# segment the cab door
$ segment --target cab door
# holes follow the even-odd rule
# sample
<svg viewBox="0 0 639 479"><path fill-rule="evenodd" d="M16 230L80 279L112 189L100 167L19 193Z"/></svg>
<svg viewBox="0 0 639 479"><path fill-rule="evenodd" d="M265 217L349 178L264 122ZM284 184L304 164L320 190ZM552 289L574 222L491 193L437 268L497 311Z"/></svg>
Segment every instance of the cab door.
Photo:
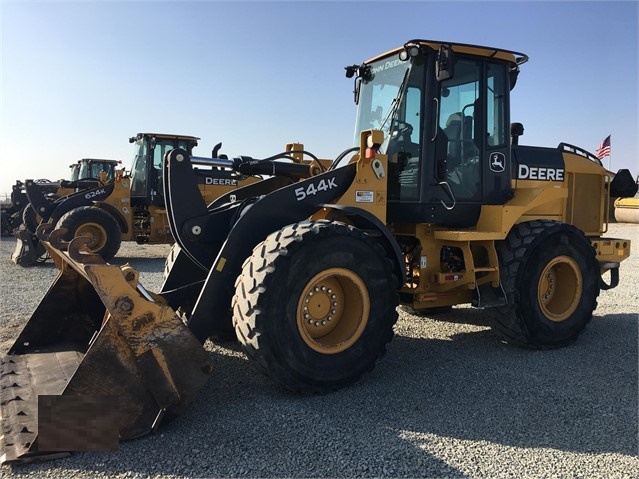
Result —
<svg viewBox="0 0 639 479"><path fill-rule="evenodd" d="M477 224L483 204L503 204L512 197L511 180L510 138L508 133L509 107L508 69L506 64L487 60L483 58L457 55L454 60L454 73L452 77L433 84L436 127L430 140L431 146L430 151L434 153L430 177L424 178L424 198L427 208L423 211L430 213L429 222L454 227L468 227Z"/></svg>

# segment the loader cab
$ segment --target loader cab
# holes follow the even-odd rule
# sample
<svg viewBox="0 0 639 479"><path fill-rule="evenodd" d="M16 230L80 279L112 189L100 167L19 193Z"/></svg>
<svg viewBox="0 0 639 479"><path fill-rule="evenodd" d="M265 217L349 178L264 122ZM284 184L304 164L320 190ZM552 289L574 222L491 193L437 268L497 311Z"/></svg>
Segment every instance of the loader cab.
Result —
<svg viewBox="0 0 639 479"><path fill-rule="evenodd" d="M74 171L77 172L77 178L72 178L77 180L86 179L100 179L102 171L106 173L106 179L109 181L115 179L115 171L121 162L116 160L96 159L83 159L78 162L77 169Z"/></svg>
<svg viewBox="0 0 639 479"><path fill-rule="evenodd" d="M359 67L356 88L358 107L356 132L371 128L383 130L385 139L379 150L389 157L387 218L389 222L422 222L454 227L467 227L476 225L483 204L503 204L512 197L510 155L509 92L520 63L528 59L520 54L475 46L416 40L408 43L402 48L376 58Z"/></svg>
<svg viewBox="0 0 639 479"><path fill-rule="evenodd" d="M163 160L165 153L176 148L181 148L191 154L193 149L197 144L199 138L189 136L148 133L139 133L136 137L129 138L129 142L134 144L134 156L131 173L131 200L133 205L151 205L164 206L165 202L164 198L162 174L163 170Z"/></svg>

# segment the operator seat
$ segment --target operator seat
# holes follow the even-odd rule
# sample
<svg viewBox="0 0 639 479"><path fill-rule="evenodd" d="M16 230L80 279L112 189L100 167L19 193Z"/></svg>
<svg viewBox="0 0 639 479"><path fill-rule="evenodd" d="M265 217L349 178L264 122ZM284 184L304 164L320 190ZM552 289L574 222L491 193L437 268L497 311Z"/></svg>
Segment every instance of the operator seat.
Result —
<svg viewBox="0 0 639 479"><path fill-rule="evenodd" d="M459 165L461 158L462 147L461 143L462 119L462 114L458 112L450 115L447 120L444 131L448 140L448 164L449 168L453 168Z"/></svg>
<svg viewBox="0 0 639 479"><path fill-rule="evenodd" d="M443 130L448 141L447 148L446 175L446 179L452 186L453 190L458 189L454 186L462 183L460 167L462 162L462 116L461 112L457 112L450 115L447 120L445 128Z"/></svg>
<svg viewBox="0 0 639 479"><path fill-rule="evenodd" d="M472 121L472 117L468 116L464 116L461 112L451 114L448 118L444 130L448 139L448 147L447 170L446 177L455 195L463 199L469 199L475 196L478 192L478 180L475 178L478 165L474 165L469 162L470 158L475 155L475 150L471 136L473 132Z"/></svg>

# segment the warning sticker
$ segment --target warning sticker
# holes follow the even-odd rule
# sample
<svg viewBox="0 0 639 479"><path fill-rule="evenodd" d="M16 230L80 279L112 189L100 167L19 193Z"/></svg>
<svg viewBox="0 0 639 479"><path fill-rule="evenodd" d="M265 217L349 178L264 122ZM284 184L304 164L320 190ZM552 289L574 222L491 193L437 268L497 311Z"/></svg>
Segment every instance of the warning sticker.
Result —
<svg viewBox="0 0 639 479"><path fill-rule="evenodd" d="M365 203L373 203L374 201L374 192L372 191L356 191L356 196L355 200L356 202Z"/></svg>

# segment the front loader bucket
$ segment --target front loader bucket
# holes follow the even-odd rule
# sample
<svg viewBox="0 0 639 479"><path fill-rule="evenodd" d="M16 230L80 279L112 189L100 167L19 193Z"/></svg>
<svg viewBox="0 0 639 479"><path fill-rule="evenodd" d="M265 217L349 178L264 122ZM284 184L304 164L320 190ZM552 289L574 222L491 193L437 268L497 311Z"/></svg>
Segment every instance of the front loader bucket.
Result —
<svg viewBox="0 0 639 479"><path fill-rule="evenodd" d="M67 243L60 240L62 231L39 227L37 233L59 269L59 274L8 353L1 361L0 417L2 426L0 437L0 463L24 461L43 455L58 455L62 452L117 449L118 440L131 439L153 431L164 417L178 415L184 411L204 384L212 370L210 356L170 307L158 296L149 294L138 282L139 273L131 267L106 264L100 256L82 252L85 237L78 237Z"/></svg>
<svg viewBox="0 0 639 479"><path fill-rule="evenodd" d="M18 265L26 267L43 261L47 259L46 249L34 234L27 230L20 229L16 231L15 235L16 239L16 244L14 252L12 255L12 261Z"/></svg>

